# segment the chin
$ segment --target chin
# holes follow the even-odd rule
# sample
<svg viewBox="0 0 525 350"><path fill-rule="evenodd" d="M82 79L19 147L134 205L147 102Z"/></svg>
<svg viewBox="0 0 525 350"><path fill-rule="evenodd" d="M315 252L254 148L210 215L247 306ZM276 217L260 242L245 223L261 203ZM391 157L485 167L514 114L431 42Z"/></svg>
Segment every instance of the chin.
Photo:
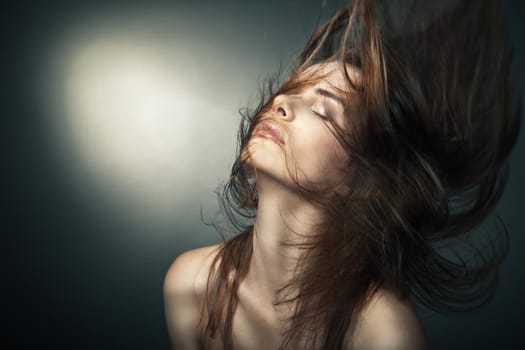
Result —
<svg viewBox="0 0 525 350"><path fill-rule="evenodd" d="M293 182L290 178L286 167L284 150L280 145L276 144L272 140L261 138L256 138L258 139L251 140L248 145L241 153L241 160L254 171L259 174L263 174L288 185L292 184Z"/></svg>

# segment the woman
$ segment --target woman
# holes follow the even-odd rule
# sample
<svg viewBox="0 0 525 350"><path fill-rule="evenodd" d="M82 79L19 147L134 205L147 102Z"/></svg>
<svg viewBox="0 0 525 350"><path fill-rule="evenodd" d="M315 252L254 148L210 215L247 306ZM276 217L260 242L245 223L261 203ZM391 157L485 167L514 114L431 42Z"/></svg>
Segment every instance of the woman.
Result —
<svg viewBox="0 0 525 350"><path fill-rule="evenodd" d="M190 251L179 256L166 275L164 290L168 328L174 349L424 349L429 345L413 304L416 299L433 310L455 312L475 309L487 303L495 290L498 269L507 251L507 233L504 226L486 253L473 243L467 249L446 258L438 245L466 239L498 203L506 183L507 158L517 138L519 127L519 109L511 109L508 78L510 55L504 40L500 2L486 0L449 3L446 7L429 9L412 4L403 12L366 0L354 0L320 27L310 39L288 79L265 99L254 113L246 115L241 125L239 154L223 194L223 207L240 234L219 244ZM414 15L401 20L403 13Z"/></svg>

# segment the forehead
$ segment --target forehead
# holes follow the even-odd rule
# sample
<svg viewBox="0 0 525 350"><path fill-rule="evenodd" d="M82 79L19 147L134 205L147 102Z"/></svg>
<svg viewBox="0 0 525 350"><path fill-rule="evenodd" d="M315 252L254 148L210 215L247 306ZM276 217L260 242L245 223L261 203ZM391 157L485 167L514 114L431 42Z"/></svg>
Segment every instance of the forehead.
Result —
<svg viewBox="0 0 525 350"><path fill-rule="evenodd" d="M342 63L334 61L319 63L310 66L302 73L307 76L320 77L322 78L318 85L331 86L339 90L346 91L349 89L347 80ZM348 75L350 79L354 84L361 85L361 74L359 69L354 66L349 64L345 64Z"/></svg>

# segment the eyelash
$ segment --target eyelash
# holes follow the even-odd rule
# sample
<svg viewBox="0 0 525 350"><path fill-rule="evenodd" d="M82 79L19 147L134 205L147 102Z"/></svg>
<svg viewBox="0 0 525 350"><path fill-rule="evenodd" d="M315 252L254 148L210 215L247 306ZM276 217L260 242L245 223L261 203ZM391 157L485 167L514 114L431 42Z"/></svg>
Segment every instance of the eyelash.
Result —
<svg viewBox="0 0 525 350"><path fill-rule="evenodd" d="M330 117L326 115L324 115L315 111L312 112L319 117L324 120L326 120L330 119Z"/></svg>

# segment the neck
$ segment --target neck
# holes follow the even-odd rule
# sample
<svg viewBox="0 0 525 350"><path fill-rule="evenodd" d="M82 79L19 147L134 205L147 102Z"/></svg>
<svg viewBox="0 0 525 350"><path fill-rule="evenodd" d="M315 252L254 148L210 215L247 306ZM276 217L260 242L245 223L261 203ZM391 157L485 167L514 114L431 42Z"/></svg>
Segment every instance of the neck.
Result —
<svg viewBox="0 0 525 350"><path fill-rule="evenodd" d="M253 248L250 264L245 281L248 287L264 305L271 306L275 298L275 292L287 282L293 275L301 254L301 249L294 246L281 246L282 241L300 243L305 241L300 235L308 236L313 233L315 220L319 217L319 211L289 188L271 179L260 176L257 181L258 191L258 207L254 225Z"/></svg>

